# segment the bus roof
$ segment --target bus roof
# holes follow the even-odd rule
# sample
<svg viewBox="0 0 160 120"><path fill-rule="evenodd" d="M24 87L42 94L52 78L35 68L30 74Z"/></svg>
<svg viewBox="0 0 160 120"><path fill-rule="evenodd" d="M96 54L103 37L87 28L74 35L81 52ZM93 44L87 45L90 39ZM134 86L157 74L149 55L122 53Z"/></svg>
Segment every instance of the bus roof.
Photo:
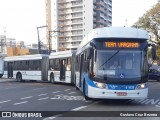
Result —
<svg viewBox="0 0 160 120"><path fill-rule="evenodd" d="M61 51L55 52L50 54L49 58L62 58L71 57L73 53L74 55L75 51L71 50L73 51L69 50L71 51Z"/></svg>
<svg viewBox="0 0 160 120"><path fill-rule="evenodd" d="M144 30L135 28L127 27L104 27L102 28L97 28L92 30L85 36L78 49L82 48L84 46L89 42L95 38L130 38L145 39L147 40L148 38L148 32Z"/></svg>
<svg viewBox="0 0 160 120"><path fill-rule="evenodd" d="M49 56L45 54L34 54L32 55L25 55L17 56L5 57L4 60L7 61L15 61L28 60L37 60L42 59L43 56Z"/></svg>

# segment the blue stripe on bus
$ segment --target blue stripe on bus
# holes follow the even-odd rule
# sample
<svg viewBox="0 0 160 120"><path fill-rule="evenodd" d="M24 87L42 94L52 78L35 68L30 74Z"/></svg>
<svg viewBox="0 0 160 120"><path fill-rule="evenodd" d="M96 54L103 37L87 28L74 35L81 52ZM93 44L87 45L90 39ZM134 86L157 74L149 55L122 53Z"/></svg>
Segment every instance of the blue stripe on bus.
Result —
<svg viewBox="0 0 160 120"><path fill-rule="evenodd" d="M111 84L106 85L108 86L108 89L113 90L135 90L135 89L137 85L136 84L126 85L121 85Z"/></svg>
<svg viewBox="0 0 160 120"><path fill-rule="evenodd" d="M87 85L94 87L98 87L94 84L93 80L89 79L89 78L86 74L85 78L85 82L86 80Z"/></svg>
<svg viewBox="0 0 160 120"><path fill-rule="evenodd" d="M137 86L136 84L123 85L109 84L105 84L107 85L109 90L135 90ZM85 86L86 90L85 93L88 93L88 85L93 87L98 88L94 83L93 80L92 80L85 74L86 75L82 74L85 76L85 82L86 82Z"/></svg>

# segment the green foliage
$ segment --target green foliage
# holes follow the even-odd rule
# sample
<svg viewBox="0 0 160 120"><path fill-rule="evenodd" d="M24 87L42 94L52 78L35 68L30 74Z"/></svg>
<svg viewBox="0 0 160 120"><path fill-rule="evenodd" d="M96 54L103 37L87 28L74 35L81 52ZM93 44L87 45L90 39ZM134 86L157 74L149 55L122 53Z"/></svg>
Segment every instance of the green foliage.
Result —
<svg viewBox="0 0 160 120"><path fill-rule="evenodd" d="M139 27L137 28L142 28L154 34L156 37L157 42L160 42L160 34L158 34L158 30L160 29L160 3L158 3L154 6L141 17L139 19L132 27L137 27L135 28Z"/></svg>

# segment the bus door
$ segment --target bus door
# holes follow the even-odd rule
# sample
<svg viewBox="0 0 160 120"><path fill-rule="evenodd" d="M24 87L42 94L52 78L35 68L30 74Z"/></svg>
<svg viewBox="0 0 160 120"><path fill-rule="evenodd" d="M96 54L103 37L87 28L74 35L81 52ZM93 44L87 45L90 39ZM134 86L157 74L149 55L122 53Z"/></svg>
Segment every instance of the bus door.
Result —
<svg viewBox="0 0 160 120"><path fill-rule="evenodd" d="M60 59L60 79L61 81L65 81L65 77L66 65L66 59Z"/></svg>
<svg viewBox="0 0 160 120"><path fill-rule="evenodd" d="M8 78L12 78L13 76L13 62L8 62L8 66L7 64L8 68L7 67L8 72L7 70L8 73Z"/></svg>
<svg viewBox="0 0 160 120"><path fill-rule="evenodd" d="M42 64L41 62L42 67L41 65L42 71L42 80L47 81L48 79L48 67L49 63L47 62L49 62L48 57L44 56L42 58Z"/></svg>
<svg viewBox="0 0 160 120"><path fill-rule="evenodd" d="M79 87L81 87L82 79L83 66L84 60L84 55L82 54L80 58L80 77L79 81L80 79L79 83Z"/></svg>

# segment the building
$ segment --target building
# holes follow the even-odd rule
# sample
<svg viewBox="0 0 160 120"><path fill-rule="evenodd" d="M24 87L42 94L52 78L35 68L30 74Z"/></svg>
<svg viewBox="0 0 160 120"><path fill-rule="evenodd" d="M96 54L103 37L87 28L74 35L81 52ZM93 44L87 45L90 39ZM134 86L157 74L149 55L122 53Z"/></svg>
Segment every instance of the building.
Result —
<svg viewBox="0 0 160 120"><path fill-rule="evenodd" d="M62 50L76 50L85 35L90 31L95 28L111 26L112 24L112 0L46 0L46 23L48 27L47 33L51 38L47 38L48 42L46 43L50 43L53 50L61 51ZM52 39L52 41L49 40Z"/></svg>
<svg viewBox="0 0 160 120"><path fill-rule="evenodd" d="M6 36L4 35L0 35L0 53L4 53L5 55L6 51Z"/></svg>
<svg viewBox="0 0 160 120"><path fill-rule="evenodd" d="M6 38L6 46L9 47L15 47L16 45L16 39L12 38Z"/></svg>

